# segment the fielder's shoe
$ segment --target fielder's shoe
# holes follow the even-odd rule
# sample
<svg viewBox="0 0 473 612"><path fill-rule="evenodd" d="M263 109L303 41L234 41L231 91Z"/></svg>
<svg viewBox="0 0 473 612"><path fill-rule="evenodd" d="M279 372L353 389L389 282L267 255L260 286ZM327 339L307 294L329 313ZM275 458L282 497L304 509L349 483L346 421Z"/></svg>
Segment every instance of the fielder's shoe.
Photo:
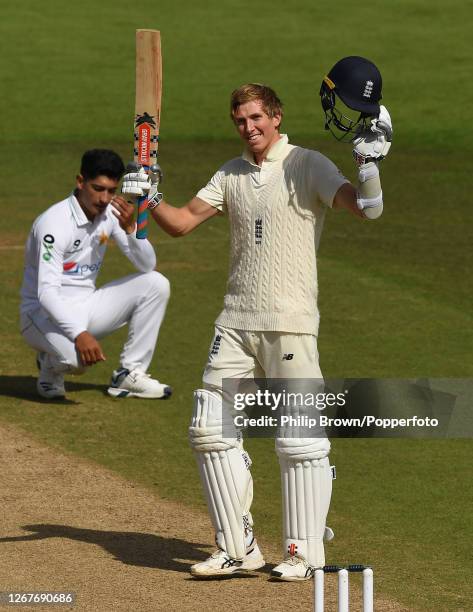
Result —
<svg viewBox="0 0 473 612"><path fill-rule="evenodd" d="M308 563L305 559L295 556L290 556L277 566L271 571L271 577L274 579L284 581L303 581L311 579L315 572L315 568Z"/></svg>
<svg viewBox="0 0 473 612"><path fill-rule="evenodd" d="M49 367L48 361L46 353L38 352L36 361L39 373L36 385L37 391L40 396L46 399L65 399L64 375L55 371Z"/></svg>
<svg viewBox="0 0 473 612"><path fill-rule="evenodd" d="M135 369L131 371L125 368L121 368L113 372L110 385L108 389L108 394L114 397L122 398L129 397L134 397L152 399L166 399L172 395L172 387L162 384L158 380L152 379L150 375L138 369Z"/></svg>
<svg viewBox="0 0 473 612"><path fill-rule="evenodd" d="M205 577L229 575L244 572L257 570L265 565L265 561L257 544L241 561L233 559L223 550L218 550L210 556L207 560L193 565L190 570L192 575L198 577Z"/></svg>

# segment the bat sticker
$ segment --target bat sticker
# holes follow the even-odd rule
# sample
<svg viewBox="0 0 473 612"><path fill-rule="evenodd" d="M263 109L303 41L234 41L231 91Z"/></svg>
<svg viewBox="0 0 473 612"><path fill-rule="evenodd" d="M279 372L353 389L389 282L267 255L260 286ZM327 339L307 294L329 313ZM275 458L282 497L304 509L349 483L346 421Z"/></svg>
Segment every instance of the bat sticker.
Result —
<svg viewBox="0 0 473 612"><path fill-rule="evenodd" d="M154 119L155 118L146 112L142 115L137 115L135 121L135 126L138 127L144 124L148 124L152 127L157 127L157 125Z"/></svg>

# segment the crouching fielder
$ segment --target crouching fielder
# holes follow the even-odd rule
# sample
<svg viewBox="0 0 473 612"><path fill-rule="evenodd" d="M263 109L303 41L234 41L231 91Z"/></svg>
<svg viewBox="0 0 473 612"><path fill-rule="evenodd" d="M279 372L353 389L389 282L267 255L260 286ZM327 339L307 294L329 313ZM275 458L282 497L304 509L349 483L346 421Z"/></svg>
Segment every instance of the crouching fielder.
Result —
<svg viewBox="0 0 473 612"><path fill-rule="evenodd" d="M171 393L171 388L148 374L160 326L163 320L170 293L169 281L155 269L156 255L150 242L135 238L134 206L116 193L124 167L122 160L115 152L105 149L92 149L84 153L74 191L65 199L47 209L35 220L26 244L24 277L21 295L21 332L24 339L37 353L38 376L37 391L42 398L52 400L65 398L64 375L81 372L106 359L99 340L122 327L128 325L128 337L121 354L119 367L113 372L108 392L113 397L167 398ZM111 238L136 269L137 273L117 279L97 288L96 280L103 265L107 244Z"/></svg>
<svg viewBox="0 0 473 612"><path fill-rule="evenodd" d="M316 253L327 209L347 209L360 218L379 218L383 204L377 161L387 154L391 132L389 114L379 106L381 88L377 68L362 58L344 58L341 70L331 71L324 81L323 105L327 123L356 137L354 152L359 168L357 185L352 185L331 161L318 152L289 144L288 136L280 133L283 106L273 89L259 84L247 84L232 92L230 109L232 121L245 145L243 155L224 164L190 202L179 208L169 205L143 172L126 175L125 181L151 195L151 216L171 236L184 236L218 213L228 215L231 235L230 270L223 310L218 318L203 381L203 388L195 392L193 415L189 435L194 450L215 533L218 550L206 560L191 567L194 576L213 576L257 569L265 564L253 532L251 461L221 397L223 378L308 378L321 380L317 347L318 322ZM326 520L331 494L331 474L328 460L329 440L281 437L275 441L281 469L284 518L283 561L271 572L274 578L291 581L306 580L325 563L323 539L327 533ZM335 102L341 94L360 117L346 126Z"/></svg>

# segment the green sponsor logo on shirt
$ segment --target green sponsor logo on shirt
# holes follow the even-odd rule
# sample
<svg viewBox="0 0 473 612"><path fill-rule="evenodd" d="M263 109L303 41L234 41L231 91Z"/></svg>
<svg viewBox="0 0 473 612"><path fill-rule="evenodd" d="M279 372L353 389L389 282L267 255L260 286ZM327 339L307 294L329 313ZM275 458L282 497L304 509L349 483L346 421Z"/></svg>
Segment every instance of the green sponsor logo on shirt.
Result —
<svg viewBox="0 0 473 612"><path fill-rule="evenodd" d="M52 256L53 245L55 241L55 237L50 234L46 234L43 238L43 246L45 250L45 251L42 256L44 260L48 262L51 260Z"/></svg>

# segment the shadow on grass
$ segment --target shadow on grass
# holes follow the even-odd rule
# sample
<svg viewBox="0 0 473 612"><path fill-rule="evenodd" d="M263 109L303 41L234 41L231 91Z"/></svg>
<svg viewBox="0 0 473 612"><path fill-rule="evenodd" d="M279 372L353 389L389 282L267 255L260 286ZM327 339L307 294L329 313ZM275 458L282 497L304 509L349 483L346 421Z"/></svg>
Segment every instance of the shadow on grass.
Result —
<svg viewBox="0 0 473 612"><path fill-rule="evenodd" d="M23 530L33 532L27 535L0 538L0 543L27 542L53 538L69 539L100 546L117 560L128 565L151 568L155 568L188 573L191 564L206 559L209 555L209 547L204 544L194 543L179 539L146 533L103 531L80 528L65 525L43 524L21 526Z"/></svg>
<svg viewBox="0 0 473 612"><path fill-rule="evenodd" d="M0 395L43 404L61 405L76 404L80 403L75 401L66 399L62 400L49 400L39 397L36 390L36 377L30 376L0 376ZM66 393L68 392L92 390L96 390L105 394L106 386L81 382L65 381Z"/></svg>

